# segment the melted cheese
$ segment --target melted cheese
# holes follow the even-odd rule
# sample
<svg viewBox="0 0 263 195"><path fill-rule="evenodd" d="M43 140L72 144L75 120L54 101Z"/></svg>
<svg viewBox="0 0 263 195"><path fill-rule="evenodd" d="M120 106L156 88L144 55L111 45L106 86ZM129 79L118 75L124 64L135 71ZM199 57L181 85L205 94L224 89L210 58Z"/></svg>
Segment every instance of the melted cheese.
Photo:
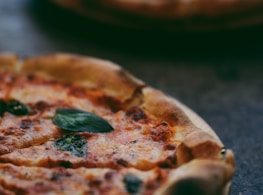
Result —
<svg viewBox="0 0 263 195"><path fill-rule="evenodd" d="M10 162L20 165L24 164L38 166L59 166L63 162L67 162L73 167L83 166L90 167L111 167L116 168L121 166L128 167L133 167L143 170L148 170L153 168L157 165L164 162L172 156L175 158L176 144L172 138L174 134L173 130L167 125L160 128L162 125L150 119L140 120L136 121L127 115L127 111L123 110L116 112L110 111L110 106L93 101L98 94L78 87L43 80L43 79L20 76L15 79L9 92L9 99L16 99L30 106L34 113L28 116L24 116L20 117L7 113L2 117L0 125L0 142L0 154L5 154L0 157L2 162ZM87 155L86 159L80 159L69 152L61 151L54 146L54 141L60 137L64 132L55 126L52 122L55 112L55 108L65 107L81 109L95 113L110 122L114 129L114 131L110 133L90 134L92 133L80 133L87 138ZM166 147L167 144L174 145L172 148ZM46 144L47 140L53 142L53 144ZM25 120L26 126L22 127ZM39 105L41 102L44 106Z"/></svg>
<svg viewBox="0 0 263 195"><path fill-rule="evenodd" d="M110 195L119 194L126 195L131 194L127 191L136 190L142 194L152 194L157 187L161 185L161 177L164 182L165 172L157 168L153 170L145 172L133 169L114 170L107 168L95 168L91 169L81 168L75 169L55 168L51 169L35 167L16 166L9 164L0 164L0 194L4 192L2 189L4 188L6 193L8 191L15 194L54 194L58 195L87 194L103 194ZM129 184L123 180L128 175L134 175L140 182L137 187L131 184L133 188L127 189Z"/></svg>
<svg viewBox="0 0 263 195"><path fill-rule="evenodd" d="M11 79L10 75L4 74L0 83L0 98L4 100L16 99L30 107L30 114L25 116L16 116L7 112L0 118L0 193L15 193L22 192L28 194L39 194L43 193L60 194L86 194L90 192L114 194L127 194L123 177L130 172L139 175L143 181L143 189L148 193L158 186L152 187L148 184L154 180L158 183L156 167L163 166L167 168L176 166L176 150L177 144L174 139L175 131L168 124L152 120L140 108L111 110L115 105L108 104L111 102L118 103L118 99L113 101L100 92L93 89L87 89L67 84L62 84L28 76L21 76ZM77 133L87 140L86 148L87 153L85 157L78 157L68 151L63 151L55 146L55 142L66 133L54 125L52 121L56 108L69 108L80 109L95 113L109 122L115 130L109 133L93 133L81 132ZM114 173L111 179L112 184L107 181L107 173ZM101 186L94 188L93 180L100 181ZM122 173L116 173L118 169ZM175 159L172 163L170 158Z"/></svg>

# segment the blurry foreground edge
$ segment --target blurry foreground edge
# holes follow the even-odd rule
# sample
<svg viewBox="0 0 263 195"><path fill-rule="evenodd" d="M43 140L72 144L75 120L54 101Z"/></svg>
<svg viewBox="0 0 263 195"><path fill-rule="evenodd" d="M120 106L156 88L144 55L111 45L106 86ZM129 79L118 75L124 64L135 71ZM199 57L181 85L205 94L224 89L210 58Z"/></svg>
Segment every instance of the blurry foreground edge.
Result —
<svg viewBox="0 0 263 195"><path fill-rule="evenodd" d="M165 1L161 0L153 1L135 1L131 0L127 1L113 0L103 1L81 0L51 0L51 2L89 18L105 23L119 26L145 30L156 30L156 29L169 32L205 31L209 31L240 28L241 27L252 26L263 23L263 1L255 0L249 1L233 0L227 1L219 0L211 2L211 1L174 1Z"/></svg>

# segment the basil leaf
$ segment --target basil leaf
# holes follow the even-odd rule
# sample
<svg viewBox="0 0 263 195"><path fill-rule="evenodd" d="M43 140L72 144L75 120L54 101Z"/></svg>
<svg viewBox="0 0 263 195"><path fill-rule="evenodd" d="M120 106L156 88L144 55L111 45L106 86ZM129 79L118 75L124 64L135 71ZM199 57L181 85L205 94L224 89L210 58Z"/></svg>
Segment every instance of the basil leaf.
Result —
<svg viewBox="0 0 263 195"><path fill-rule="evenodd" d="M124 180L126 190L130 193L132 194L137 193L138 193L143 183L143 181L135 176L131 174L126 174L124 177L123 182Z"/></svg>
<svg viewBox="0 0 263 195"><path fill-rule="evenodd" d="M30 111L28 107L24 104L17 100L11 100L7 102L6 111L10 113L18 116L27 115L28 115Z"/></svg>
<svg viewBox="0 0 263 195"><path fill-rule="evenodd" d="M63 130L79 132L85 132L100 133L104 133L113 131L113 128L107 121L100 117L94 114L93 113L75 109L58 109L57 108L55 117L53 119L53 123Z"/></svg>
<svg viewBox="0 0 263 195"><path fill-rule="evenodd" d="M4 112L6 112L6 106L7 106L5 102L4 101L0 99L0 116L3 116Z"/></svg>
<svg viewBox="0 0 263 195"><path fill-rule="evenodd" d="M0 99L0 116L4 116L2 115L6 112L8 112L10 113L18 116L27 115L31 112L30 111L29 107L17 100L12 99L8 101L3 101L5 100Z"/></svg>
<svg viewBox="0 0 263 195"><path fill-rule="evenodd" d="M54 146L55 146L61 150L70 152L71 153L76 156L81 157L86 157L87 151L87 145L86 147L87 142L85 138L82 136L74 134L68 134L57 140L56 141L54 144Z"/></svg>

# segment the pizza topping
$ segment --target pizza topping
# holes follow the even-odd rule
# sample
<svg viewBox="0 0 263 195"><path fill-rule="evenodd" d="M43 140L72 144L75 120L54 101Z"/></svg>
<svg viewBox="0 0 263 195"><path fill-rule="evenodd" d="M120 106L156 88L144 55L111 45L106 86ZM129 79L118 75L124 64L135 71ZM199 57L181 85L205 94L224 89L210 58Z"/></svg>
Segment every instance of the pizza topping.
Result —
<svg viewBox="0 0 263 195"><path fill-rule="evenodd" d="M85 138L82 136L75 134L68 134L59 139L54 143L55 146L61 150L70 152L71 153L78 157L86 157L87 149L87 145L86 147L87 142Z"/></svg>
<svg viewBox="0 0 263 195"><path fill-rule="evenodd" d="M34 80L35 79L35 75L31 74L27 74L29 75L26 75L26 78L30 81Z"/></svg>
<svg viewBox="0 0 263 195"><path fill-rule="evenodd" d="M140 188L142 185L142 180L141 180L135 176L131 174L126 174L124 177L123 182L124 180L126 190L130 193L133 194L138 193L140 189Z"/></svg>
<svg viewBox="0 0 263 195"><path fill-rule="evenodd" d="M105 172L104 178L107 180L111 180L114 176L116 173L115 171L110 171L106 173Z"/></svg>
<svg viewBox="0 0 263 195"><path fill-rule="evenodd" d="M61 170L63 169L59 170L61 171L53 172L50 178L51 181L57 181L62 179L66 177L70 177L72 175L68 172L64 171Z"/></svg>
<svg viewBox="0 0 263 195"><path fill-rule="evenodd" d="M161 141L165 142L171 138L173 134L173 132L171 128L170 128L168 123L164 121L158 124L154 127L150 129L143 133L149 134L153 140L159 142Z"/></svg>
<svg viewBox="0 0 263 195"><path fill-rule="evenodd" d="M47 102L43 101L40 101L36 102L33 106L32 104L32 108L35 112L40 111L40 112L44 110L49 107L49 104Z"/></svg>
<svg viewBox="0 0 263 195"><path fill-rule="evenodd" d="M94 114L93 113L75 109L56 109L56 114L53 120L53 123L59 127L64 130L70 131L100 133L104 133L113 131L113 128L107 121L100 117Z"/></svg>
<svg viewBox="0 0 263 195"><path fill-rule="evenodd" d="M6 103L2 100L0 98L0 116L4 116L3 115L6 110Z"/></svg>
<svg viewBox="0 0 263 195"><path fill-rule="evenodd" d="M0 100L0 116L2 116L4 112L8 112L15 115L20 116L24 115L28 115L30 110L29 109L27 106L19 101L15 100L12 99L7 102L3 101L4 100Z"/></svg>
<svg viewBox="0 0 263 195"><path fill-rule="evenodd" d="M7 102L7 111L12 114L20 116L23 115L28 115L29 113L29 108L24 104L16 100L9 100L11 101Z"/></svg>
<svg viewBox="0 0 263 195"><path fill-rule="evenodd" d="M176 149L176 145L172 143L169 143L165 145L164 148L166 150L175 150Z"/></svg>
<svg viewBox="0 0 263 195"><path fill-rule="evenodd" d="M164 161L158 163L159 167L164 168L175 168L177 164L177 159L175 155L170 155L172 156L168 156Z"/></svg>
<svg viewBox="0 0 263 195"><path fill-rule="evenodd" d="M129 109L126 114L128 115L126 116L129 116L132 120L137 121L142 119L146 119L147 117L143 110L141 108L137 107L133 107Z"/></svg>
<svg viewBox="0 0 263 195"><path fill-rule="evenodd" d="M23 119L25 120L21 120L20 128L23 129L28 129L34 125L34 122L32 120L28 119Z"/></svg>
<svg viewBox="0 0 263 195"><path fill-rule="evenodd" d="M118 162L116 163L123 166L126 167L128 166L128 162L125 160L121 158L122 159L119 159L115 162Z"/></svg>

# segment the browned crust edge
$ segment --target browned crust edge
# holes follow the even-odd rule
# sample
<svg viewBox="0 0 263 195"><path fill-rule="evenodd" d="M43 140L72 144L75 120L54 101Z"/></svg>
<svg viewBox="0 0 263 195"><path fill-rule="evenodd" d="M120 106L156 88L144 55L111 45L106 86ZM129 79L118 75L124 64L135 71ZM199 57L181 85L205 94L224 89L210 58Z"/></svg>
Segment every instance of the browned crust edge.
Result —
<svg viewBox="0 0 263 195"><path fill-rule="evenodd" d="M129 99L138 88L142 88L145 84L141 81L128 73L115 64L109 61L97 59L92 57L83 57L78 55L68 54L53 54L42 56L29 58L25 60L20 71L24 73L33 73L60 81L78 84L86 87L93 88L98 88L108 95L118 99L124 102Z"/></svg>
<svg viewBox="0 0 263 195"><path fill-rule="evenodd" d="M171 172L167 183L155 193L156 195L169 194L193 194L212 195L210 194L217 195L224 195L229 194L230 188L230 181L234 172L233 167L224 163L218 161L204 160L194 160L186 164L185 164Z"/></svg>
<svg viewBox="0 0 263 195"><path fill-rule="evenodd" d="M225 150L223 145L212 129L195 113L175 99L168 96L160 91L147 86L141 81L122 69L120 66L108 61L84 56L69 54L54 54L28 58L20 64L15 54L0 54L0 69L13 70L14 72L30 74L33 73L48 78L71 83L75 83L79 85L101 89L105 94L119 99L123 102L130 100L136 91L140 90L142 94L143 99L140 106L146 110L146 112L156 119L165 121L175 128L181 136L181 143L178 148L177 155L178 162L180 166L172 173L167 182L156 194L169 194L170 190L176 190L173 186L180 185L181 181L194 178L203 185L210 185L209 194L225 194L229 185L230 180L234 173L234 158L231 150ZM217 182L214 178L220 178ZM213 186L211 183L216 182Z"/></svg>
<svg viewBox="0 0 263 195"><path fill-rule="evenodd" d="M18 56L16 54L5 52L7 53L0 53L0 70L15 70L17 65L18 60Z"/></svg>

